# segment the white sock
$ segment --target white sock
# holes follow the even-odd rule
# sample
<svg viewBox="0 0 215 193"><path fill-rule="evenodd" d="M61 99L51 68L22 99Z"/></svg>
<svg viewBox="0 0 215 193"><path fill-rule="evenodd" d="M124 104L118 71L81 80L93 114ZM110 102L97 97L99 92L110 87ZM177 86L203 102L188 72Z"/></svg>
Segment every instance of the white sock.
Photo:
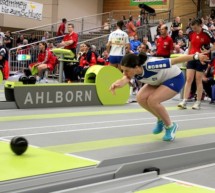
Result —
<svg viewBox="0 0 215 193"><path fill-rule="evenodd" d="M173 124L172 122L169 126L165 126L166 129L170 129L173 125Z"/></svg>
<svg viewBox="0 0 215 193"><path fill-rule="evenodd" d="M187 99L183 99L182 103L183 102L186 103L187 101Z"/></svg>

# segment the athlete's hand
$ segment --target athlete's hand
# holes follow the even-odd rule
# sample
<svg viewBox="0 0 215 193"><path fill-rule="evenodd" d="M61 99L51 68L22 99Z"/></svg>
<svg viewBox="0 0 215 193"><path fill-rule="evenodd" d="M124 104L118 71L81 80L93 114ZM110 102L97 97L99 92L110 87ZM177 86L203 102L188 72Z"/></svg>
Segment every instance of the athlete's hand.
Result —
<svg viewBox="0 0 215 193"><path fill-rule="evenodd" d="M117 94L115 92L116 88L119 88L120 86L120 84L118 83L113 83L110 87L109 89L111 93L112 92L113 95Z"/></svg>
<svg viewBox="0 0 215 193"><path fill-rule="evenodd" d="M204 48L203 46L200 50L201 50L201 53L208 54L211 52L209 48L209 50Z"/></svg>
<svg viewBox="0 0 215 193"><path fill-rule="evenodd" d="M205 62L210 62L208 55L205 53L200 53L198 54L199 60L201 63L201 64L205 65L207 63Z"/></svg>

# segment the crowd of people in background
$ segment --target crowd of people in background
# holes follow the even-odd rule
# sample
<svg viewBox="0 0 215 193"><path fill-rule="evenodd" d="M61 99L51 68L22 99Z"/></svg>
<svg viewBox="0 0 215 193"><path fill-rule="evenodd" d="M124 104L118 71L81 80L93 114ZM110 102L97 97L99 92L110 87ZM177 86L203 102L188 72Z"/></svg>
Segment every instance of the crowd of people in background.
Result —
<svg viewBox="0 0 215 193"><path fill-rule="evenodd" d="M189 42L192 41L191 35L193 32L193 18L190 18L187 24L183 24L181 22L180 17L176 17L172 22L171 28L167 26L164 20L159 20L157 25L156 34L152 37L148 35L138 36L138 28L145 24L149 24L147 18L144 19L144 12L135 19L131 15L127 20L124 15L122 20L118 21L116 30L112 30L107 41L107 45L106 49L96 48L96 46L85 43L78 45L78 34L76 33L74 24L68 22L66 18L62 18L62 23L60 24L56 33L57 41L54 42L49 40L51 36L49 32L44 32L43 38L39 38L33 33L27 38L23 33L15 40L14 40L10 31L3 33L0 28L0 49L5 48L5 54L2 53L0 57L0 65L3 70L4 64L1 63L8 59L8 50L12 49L14 44L18 47L15 54L30 54L31 56L32 63L38 60L38 55L34 55L36 49L40 55L41 52L37 42L41 41L45 42L45 48L49 50L58 47L71 50L75 55L76 62L75 65L71 65L65 62L64 66L65 80L67 83L77 81L83 78L86 71L89 67L96 64L105 65L111 65L120 68L121 57L128 53L133 53L137 55L142 52L146 53L148 56L169 58L173 54L186 54L191 53L190 51ZM211 54L212 61L204 71L202 78L199 80L203 81L203 85L208 96L211 97L211 92L206 89L208 85L206 84L214 84L213 78L214 74L214 65L213 54ZM198 24L206 34L205 30L214 37L215 33L215 17L212 11L210 16L198 20ZM186 100L195 97L196 90L197 88L197 93L200 93L198 85L196 89L194 84L192 84L190 93L188 88L189 95ZM106 30L110 30L109 24L105 22L104 29ZM213 41L211 37L210 42L207 42L203 45L209 44L213 44ZM197 96L198 102L204 94L201 97ZM208 45L203 49L208 50ZM44 58L43 62L48 67ZM198 76L194 79L198 82ZM4 78L7 79L8 75L5 75ZM40 71L40 79L42 75ZM186 28L182 26L186 25Z"/></svg>

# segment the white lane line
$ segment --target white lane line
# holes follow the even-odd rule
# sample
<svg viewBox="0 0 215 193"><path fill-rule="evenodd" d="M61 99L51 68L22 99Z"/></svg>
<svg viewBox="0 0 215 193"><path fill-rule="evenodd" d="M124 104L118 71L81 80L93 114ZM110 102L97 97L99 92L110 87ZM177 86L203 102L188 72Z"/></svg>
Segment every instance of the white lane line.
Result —
<svg viewBox="0 0 215 193"><path fill-rule="evenodd" d="M213 188L212 188L205 186L193 183L185 181L179 180L173 178L162 176L161 179L163 179L175 182L179 183L183 185L184 183L184 185L197 187L209 190L215 191L215 189Z"/></svg>
<svg viewBox="0 0 215 193"><path fill-rule="evenodd" d="M86 160L96 162L97 164L101 162L100 161L93 159L80 156L73 154L66 153L65 155L72 157L76 157L77 158Z"/></svg>
<svg viewBox="0 0 215 193"><path fill-rule="evenodd" d="M203 169L211 167L215 167L215 163L210 163L212 164L208 164L200 166L190 168L178 171L167 173L163 175L160 176L165 176L166 177L180 174L188 172L190 172Z"/></svg>
<svg viewBox="0 0 215 193"><path fill-rule="evenodd" d="M64 155L72 157L76 157L77 158L86 160L94 162L98 163L97 164L101 162L98 160L93 159L81 156L80 156L73 154L65 153ZM0 138L0 141L4 141L5 142L10 143L10 139L8 139ZM36 146L34 145L30 145L29 143L29 146L35 148L39 148L43 150L43 147Z"/></svg>
<svg viewBox="0 0 215 193"><path fill-rule="evenodd" d="M154 124L154 122L150 122L150 123L131 124L125 125L109 126L101 127L95 127L84 129L80 129L76 130L78 129L65 130L61 131L63 130L48 132L36 133L26 134L22 134L22 136L27 136L44 135L54 134L65 133L76 132L91 131L105 129L116 128L129 127L140 126ZM178 122L195 121L204 120L213 119L214 121L215 117L215 116L211 117L207 117L191 119L174 120L174 121ZM14 136L4 136L4 138L7 138L12 137Z"/></svg>
<svg viewBox="0 0 215 193"><path fill-rule="evenodd" d="M110 123L127 122L133 121L137 121L146 120L155 119L155 117L149 117L147 118L143 118L127 119L113 120L109 121L105 121L91 122L85 122L69 124L57 125L40 126L34 127L17 128L13 129L0 129L0 132L9 131L17 131L22 130L39 129L50 128L63 127L74 126L89 125ZM199 116L207 115L211 115L211 113L201 113L197 114L189 114L189 117L192 116L196 116L201 115ZM186 117L188 116L187 114L185 115L178 115L170 116L171 118L184 117L184 116Z"/></svg>
<svg viewBox="0 0 215 193"><path fill-rule="evenodd" d="M0 141L4 141L5 142L10 143L11 139L6 139L2 137L1 136ZM27 144L30 146L34 148L39 148L41 147L33 145ZM14 137L14 136L13 135L13 137Z"/></svg>

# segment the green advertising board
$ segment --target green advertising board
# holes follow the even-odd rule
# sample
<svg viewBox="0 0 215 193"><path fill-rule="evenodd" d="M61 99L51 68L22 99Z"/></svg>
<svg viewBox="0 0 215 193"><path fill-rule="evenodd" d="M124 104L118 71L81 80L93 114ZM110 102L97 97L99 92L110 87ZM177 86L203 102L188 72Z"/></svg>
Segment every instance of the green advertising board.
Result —
<svg viewBox="0 0 215 193"><path fill-rule="evenodd" d="M143 3L147 5L163 5L167 4L167 0L130 0L130 5L135 6L139 4Z"/></svg>

